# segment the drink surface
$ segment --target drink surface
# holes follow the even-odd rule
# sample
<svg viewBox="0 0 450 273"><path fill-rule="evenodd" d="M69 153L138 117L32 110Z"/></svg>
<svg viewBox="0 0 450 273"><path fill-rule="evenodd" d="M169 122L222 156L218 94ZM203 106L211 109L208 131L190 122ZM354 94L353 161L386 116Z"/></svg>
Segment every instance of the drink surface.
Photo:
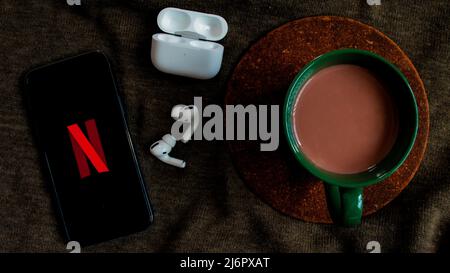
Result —
<svg viewBox="0 0 450 273"><path fill-rule="evenodd" d="M340 174L349 174L363 172L374 166L386 156L394 145L398 132L398 120L396 108L387 88L376 76L367 69L359 66L343 64L329 67L318 72L309 79L301 89L295 103L293 114L294 131L302 151L310 161L323 170Z"/></svg>

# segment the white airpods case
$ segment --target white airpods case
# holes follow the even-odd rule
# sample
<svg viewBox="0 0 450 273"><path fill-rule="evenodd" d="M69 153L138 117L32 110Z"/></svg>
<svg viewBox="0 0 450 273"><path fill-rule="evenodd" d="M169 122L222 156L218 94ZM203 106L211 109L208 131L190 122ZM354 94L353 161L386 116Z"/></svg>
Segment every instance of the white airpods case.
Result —
<svg viewBox="0 0 450 273"><path fill-rule="evenodd" d="M167 33L157 33L152 36L151 58L154 65L157 69L163 72L199 79L209 79L215 76L219 71L221 66L224 47L220 44L214 42L222 39L226 34L228 30L228 25L224 18L216 15L169 7L164 9L158 14L157 21L159 28Z"/></svg>

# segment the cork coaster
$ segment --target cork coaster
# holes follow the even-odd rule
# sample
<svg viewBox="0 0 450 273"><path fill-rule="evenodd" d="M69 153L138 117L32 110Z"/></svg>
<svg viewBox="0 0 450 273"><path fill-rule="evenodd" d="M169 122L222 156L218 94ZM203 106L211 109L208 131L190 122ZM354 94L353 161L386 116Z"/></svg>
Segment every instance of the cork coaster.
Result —
<svg viewBox="0 0 450 273"><path fill-rule="evenodd" d="M429 109L425 89L417 71L408 57L393 41L375 28L352 19L332 16L320 16L304 18L290 22L272 31L253 45L242 58L236 67L228 83L225 104L263 104L280 104L280 117L285 96L290 83L302 67L316 57L332 50L343 48L357 48L372 51L382 56L399 67L409 81L416 97L419 110L419 129L415 144L407 160L393 175L383 182L366 188L364 192L364 215L372 214L389 203L409 184L419 167L426 148L429 126ZM323 183L301 167L289 150L282 128L280 126L280 144L278 150L271 152L261 152L259 141L229 141L228 145L236 168L247 185L256 195L275 209L290 216L309 222L331 223L326 203Z"/></svg>

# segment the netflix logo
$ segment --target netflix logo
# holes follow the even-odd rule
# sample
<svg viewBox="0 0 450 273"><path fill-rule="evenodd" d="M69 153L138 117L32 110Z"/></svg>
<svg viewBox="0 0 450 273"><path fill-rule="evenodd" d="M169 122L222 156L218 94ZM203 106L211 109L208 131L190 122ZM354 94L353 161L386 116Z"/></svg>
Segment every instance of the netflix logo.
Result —
<svg viewBox="0 0 450 273"><path fill-rule="evenodd" d="M91 175L91 169L89 168L88 159L98 173L102 173L109 172L102 145L95 119L89 119L83 123L87 133L87 137L83 132L79 125L75 123L67 127L73 150L74 155L81 179L85 178Z"/></svg>

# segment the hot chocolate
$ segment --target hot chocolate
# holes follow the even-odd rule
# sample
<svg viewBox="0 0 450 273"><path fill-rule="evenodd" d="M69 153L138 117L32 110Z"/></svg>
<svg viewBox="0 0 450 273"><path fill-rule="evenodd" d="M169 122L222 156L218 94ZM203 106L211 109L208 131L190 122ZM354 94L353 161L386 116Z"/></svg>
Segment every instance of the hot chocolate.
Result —
<svg viewBox="0 0 450 273"><path fill-rule="evenodd" d="M395 142L398 132L398 116L395 104L386 87L375 75L365 68L354 65L343 64L329 67L321 70L311 77L302 87L296 100L293 113L294 131L302 151L313 164L322 169L329 172L343 174L357 173L366 171L378 163L389 153Z"/></svg>

